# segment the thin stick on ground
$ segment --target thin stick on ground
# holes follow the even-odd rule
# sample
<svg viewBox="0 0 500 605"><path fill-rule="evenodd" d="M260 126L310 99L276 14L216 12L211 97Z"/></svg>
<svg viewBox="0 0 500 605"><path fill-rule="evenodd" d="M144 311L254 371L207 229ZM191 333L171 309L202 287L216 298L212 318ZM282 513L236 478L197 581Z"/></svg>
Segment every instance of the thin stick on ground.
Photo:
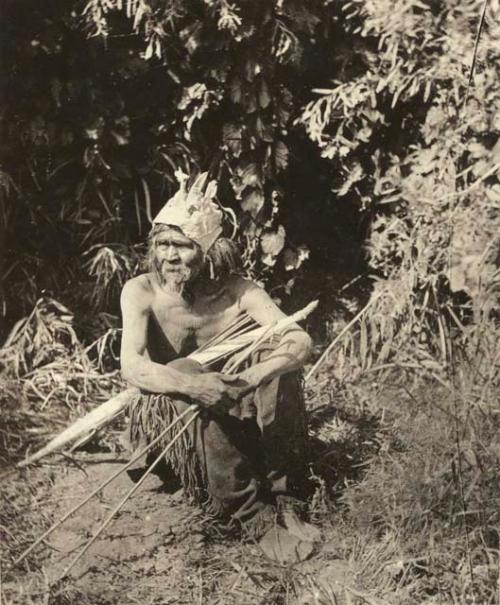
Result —
<svg viewBox="0 0 500 605"><path fill-rule="evenodd" d="M165 456L175 443L188 428L193 421L197 418L200 412L197 408L191 417L187 421L179 432L163 450L146 471L140 479L126 494L115 507L92 537L83 548L73 559L63 572L59 579L65 578L74 566L103 532L111 522L113 518L126 502L140 487L147 477Z"/></svg>
<svg viewBox="0 0 500 605"><path fill-rule="evenodd" d="M109 477L102 483L82 501L70 510L60 519L48 529L28 548L13 562L13 566L17 565L45 539L67 519L79 510L92 498L104 489L110 483L155 446L167 433L171 429L190 412L197 410L197 405L192 405L181 414L171 423L152 441L139 452L135 455L123 466Z"/></svg>

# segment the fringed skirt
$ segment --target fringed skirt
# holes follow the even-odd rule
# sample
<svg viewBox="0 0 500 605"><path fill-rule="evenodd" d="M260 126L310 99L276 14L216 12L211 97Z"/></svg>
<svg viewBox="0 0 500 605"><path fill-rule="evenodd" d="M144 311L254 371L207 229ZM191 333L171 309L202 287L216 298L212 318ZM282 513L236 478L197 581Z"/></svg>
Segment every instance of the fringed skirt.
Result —
<svg viewBox="0 0 500 605"><path fill-rule="evenodd" d="M188 406L185 402L173 399L166 395L161 394L143 393L135 396L130 405L129 437L134 450L144 447L156 439ZM205 461L201 460L196 445L199 434L196 421L182 435L169 450L165 457L165 461L182 483L186 496L194 502L201 503L207 501L207 478ZM179 432L182 427L183 419L172 427L159 441L153 450L156 456L170 443Z"/></svg>

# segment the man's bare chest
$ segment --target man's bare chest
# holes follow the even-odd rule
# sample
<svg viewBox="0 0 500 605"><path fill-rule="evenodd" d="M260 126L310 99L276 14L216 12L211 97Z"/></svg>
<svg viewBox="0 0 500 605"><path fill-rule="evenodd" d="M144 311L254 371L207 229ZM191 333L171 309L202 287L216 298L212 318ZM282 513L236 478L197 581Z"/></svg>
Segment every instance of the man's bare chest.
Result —
<svg viewBox="0 0 500 605"><path fill-rule="evenodd" d="M172 348L176 355L184 355L188 354L233 323L235 319L241 311L238 304L227 295L216 297L211 297L202 298L190 304L183 300L167 296L157 298L151 308L150 329L150 336L151 344L159 342L163 339L165 348Z"/></svg>

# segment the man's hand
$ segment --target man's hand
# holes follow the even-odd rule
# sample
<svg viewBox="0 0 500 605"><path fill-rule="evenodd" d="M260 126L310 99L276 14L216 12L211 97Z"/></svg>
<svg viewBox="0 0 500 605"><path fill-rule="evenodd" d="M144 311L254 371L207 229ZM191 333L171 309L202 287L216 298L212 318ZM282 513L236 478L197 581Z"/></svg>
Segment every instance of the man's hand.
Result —
<svg viewBox="0 0 500 605"><path fill-rule="evenodd" d="M219 413L226 412L237 403L240 398L248 391L247 385L236 376L214 372L210 372L196 375L192 377L190 397L202 407Z"/></svg>
<svg viewBox="0 0 500 605"><path fill-rule="evenodd" d="M256 366L252 366L244 370L237 375L240 380L242 384L242 389L244 390L245 394L256 389L263 381L263 377L258 364Z"/></svg>

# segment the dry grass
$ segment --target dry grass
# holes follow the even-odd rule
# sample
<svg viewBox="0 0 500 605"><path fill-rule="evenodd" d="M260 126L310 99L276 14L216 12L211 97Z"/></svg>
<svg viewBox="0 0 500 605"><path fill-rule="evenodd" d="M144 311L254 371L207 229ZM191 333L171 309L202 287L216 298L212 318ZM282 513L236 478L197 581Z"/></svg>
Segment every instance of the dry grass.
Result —
<svg viewBox="0 0 500 605"><path fill-rule="evenodd" d="M359 588L384 603L429 605L434 604L495 604L498 598L500 471L500 451L497 443L500 426L499 401L500 381L498 328L494 320L476 316L476 322L463 326L458 319L450 330L447 319L434 312L432 324L413 331L417 316L409 314L407 326L398 331L378 308L375 315L367 315L357 330L353 330L318 378L310 394L317 403L312 425L316 436L322 444L316 461L317 473L330 478L329 493L338 502L333 517L339 542L343 544L343 557L349 558Z"/></svg>
<svg viewBox="0 0 500 605"><path fill-rule="evenodd" d="M40 299L29 316L14 325L0 352L0 404L2 412L2 421L0 429L0 459L2 467L2 482L0 517L2 537L3 586L2 603L9 605L53 604L60 605L68 603L94 604L68 591L49 587L44 572L43 562L47 555L47 549L42 549L33 555L22 571L9 570L8 566L34 538L50 525L52 519L51 494L58 467L50 460L42 468L28 468L21 471L14 470L14 464L23 458L27 452L38 449L76 417L120 386L117 372L105 374L98 371L96 362L91 360L76 334L71 313L59 303L51 299ZM14 591L5 589L21 577L21 582L16 582Z"/></svg>
<svg viewBox="0 0 500 605"><path fill-rule="evenodd" d="M4 413L0 445L0 454L4 460L18 460L22 452L46 442L53 433L57 432L73 418L78 417L98 402L108 398L111 392L118 390L122 385L117 370L103 374L97 367L101 364L102 354L98 354L94 362L79 340L73 326L73 318L68 309L52 299L40 299L29 316L20 321L14 326L0 351L0 377L2 396L2 409Z"/></svg>

